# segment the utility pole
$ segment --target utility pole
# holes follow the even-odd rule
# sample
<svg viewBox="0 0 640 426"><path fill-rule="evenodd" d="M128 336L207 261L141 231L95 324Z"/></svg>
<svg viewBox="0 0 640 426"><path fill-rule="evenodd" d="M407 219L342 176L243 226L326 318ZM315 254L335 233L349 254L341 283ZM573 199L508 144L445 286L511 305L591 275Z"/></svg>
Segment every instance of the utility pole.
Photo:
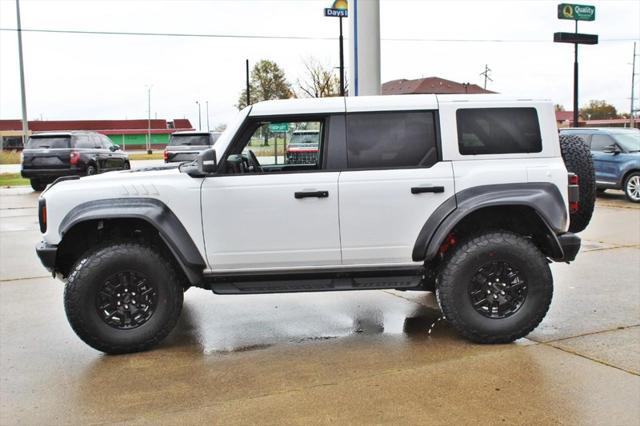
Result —
<svg viewBox="0 0 640 426"><path fill-rule="evenodd" d="M250 88L249 64L249 60L247 59L246 59L246 104L247 106L251 105Z"/></svg>
<svg viewBox="0 0 640 426"><path fill-rule="evenodd" d="M147 154L151 154L152 153L151 146L151 89L154 85L149 85L147 86L148 114L148 124L147 145Z"/></svg>
<svg viewBox="0 0 640 426"><path fill-rule="evenodd" d="M635 103L635 76L636 74L635 70L636 56L638 56L636 53L636 42L634 42L633 49L632 73L631 86L631 93L630 116L630 127L633 128L635 127L635 111L634 107Z"/></svg>
<svg viewBox="0 0 640 426"><path fill-rule="evenodd" d="M342 22L343 18L341 15L339 18L339 53L340 59L339 57L340 77L339 79L340 83L340 96L345 96L344 72L344 60L343 37L343 27Z"/></svg>
<svg viewBox="0 0 640 426"><path fill-rule="evenodd" d="M573 99L573 127L579 127L579 117L578 94L579 90L578 89L578 43L574 43L574 76ZM575 20L575 33L578 34L578 20Z"/></svg>
<svg viewBox="0 0 640 426"><path fill-rule="evenodd" d="M29 129L28 130L28 125L26 101L25 79L24 75L23 52L22 44L21 25L20 11L19 4L19 0L16 0L17 28L18 43L19 61L19 66L21 90L22 121L23 141L23 146L25 146L27 142Z"/></svg>
<svg viewBox="0 0 640 426"><path fill-rule="evenodd" d="M492 70L488 67L488 63L487 65L486 63L484 72L483 72L478 75L484 76L484 88L486 91L487 85L487 80L493 82L493 81L489 75L489 74Z"/></svg>
<svg viewBox="0 0 640 426"><path fill-rule="evenodd" d="M199 101L196 101L196 103L198 106L198 129L200 132L202 127L201 124L201 105Z"/></svg>
<svg viewBox="0 0 640 426"><path fill-rule="evenodd" d="M209 119L209 114L208 99L206 102L206 118L207 132L211 131L210 130Z"/></svg>

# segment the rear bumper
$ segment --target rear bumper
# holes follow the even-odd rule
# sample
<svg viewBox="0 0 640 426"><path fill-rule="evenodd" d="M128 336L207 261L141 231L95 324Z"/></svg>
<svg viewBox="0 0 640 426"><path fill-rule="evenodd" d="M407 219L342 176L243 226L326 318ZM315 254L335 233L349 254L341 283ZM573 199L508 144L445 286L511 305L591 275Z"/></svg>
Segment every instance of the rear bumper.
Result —
<svg viewBox="0 0 640 426"><path fill-rule="evenodd" d="M51 179L63 176L76 175L81 175L85 170L77 168L53 169L37 169L21 169L21 176L25 178L51 178Z"/></svg>
<svg viewBox="0 0 640 426"><path fill-rule="evenodd" d="M55 267L58 247L54 245L51 245L41 240L36 246L36 252L42 263L47 270L53 273L55 271Z"/></svg>
<svg viewBox="0 0 640 426"><path fill-rule="evenodd" d="M565 233L558 236L558 240L562 249L563 253L563 259L556 259L554 260L565 262L573 261L576 257L580 249L581 245L581 239L576 234L570 233Z"/></svg>

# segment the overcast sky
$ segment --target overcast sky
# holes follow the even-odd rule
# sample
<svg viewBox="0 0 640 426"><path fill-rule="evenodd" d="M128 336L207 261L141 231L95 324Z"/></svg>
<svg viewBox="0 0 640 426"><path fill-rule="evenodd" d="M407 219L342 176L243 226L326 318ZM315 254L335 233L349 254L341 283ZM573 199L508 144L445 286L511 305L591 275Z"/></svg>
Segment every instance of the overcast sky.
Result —
<svg viewBox="0 0 640 426"><path fill-rule="evenodd" d="M311 55L331 66L338 65L337 18L324 18L323 11L332 1L291 0L287 1L246 0L224 1L84 1L21 0L22 25L24 29L48 29L315 37L314 40L167 37L23 33L29 119L99 119L144 118L147 114L146 85L152 84L152 112L159 118L188 118L197 126L197 100L208 101L212 123L227 122L235 112L234 105L244 84L244 60L272 59L282 66L293 87L303 71L302 61ZM481 73L486 63L493 71L489 89L506 94L549 98L571 110L572 100L573 45L552 43L553 32L573 30L573 21L557 20L557 1L415 1L381 0L382 80L436 76L462 82L482 83ZM580 47L580 73L581 105L592 99L605 99L622 112L629 112L633 40L640 40L640 1L587 1L597 7L596 21L580 23L580 31L600 35L600 45ZM20 108L17 39L15 32L0 31L0 119L20 118ZM0 28L16 28L15 0L0 0Z"/></svg>

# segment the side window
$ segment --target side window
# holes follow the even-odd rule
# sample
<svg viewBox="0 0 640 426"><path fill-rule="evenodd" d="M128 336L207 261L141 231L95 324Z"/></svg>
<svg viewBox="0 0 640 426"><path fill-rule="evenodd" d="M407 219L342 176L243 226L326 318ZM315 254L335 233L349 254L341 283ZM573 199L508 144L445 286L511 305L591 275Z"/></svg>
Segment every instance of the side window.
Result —
<svg viewBox="0 0 640 426"><path fill-rule="evenodd" d="M251 163L250 151L254 154L263 172L272 172L296 170L309 170L321 168L321 159L323 132L323 121L319 120L297 121L274 121L257 122L254 129L242 147L239 154L227 156L228 171L232 173L242 173L254 171L254 167Z"/></svg>
<svg viewBox="0 0 640 426"><path fill-rule="evenodd" d="M371 113L351 113L347 115L347 165L349 169L415 167L420 166L429 167L437 162L437 154L434 112L373 112Z"/></svg>
<svg viewBox="0 0 640 426"><path fill-rule="evenodd" d="M462 155L500 154L523 153L533 153L542 151L542 145L538 117L535 108L471 108L457 110L457 124L459 151Z"/></svg>
<svg viewBox="0 0 640 426"><path fill-rule="evenodd" d="M75 135L75 140L74 147L77 148L94 148L94 143L90 136L91 135L83 134L77 134L79 135Z"/></svg>
<svg viewBox="0 0 640 426"><path fill-rule="evenodd" d="M614 142L611 137L607 135L597 134L593 134L591 142L591 151L598 151L603 152L606 147L611 146Z"/></svg>
<svg viewBox="0 0 640 426"><path fill-rule="evenodd" d="M112 146L113 145L111 141L107 136L101 135L100 136L101 142L101 146L106 149L110 149Z"/></svg>

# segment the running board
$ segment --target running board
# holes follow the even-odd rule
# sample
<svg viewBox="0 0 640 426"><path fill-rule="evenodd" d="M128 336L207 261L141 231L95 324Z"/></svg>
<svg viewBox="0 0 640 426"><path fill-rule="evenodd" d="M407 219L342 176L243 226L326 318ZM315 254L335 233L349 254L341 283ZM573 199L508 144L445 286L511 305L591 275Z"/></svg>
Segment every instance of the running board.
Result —
<svg viewBox="0 0 640 426"><path fill-rule="evenodd" d="M210 273L204 275L205 284L216 294L248 294L302 292L332 291L385 289L420 289L424 273L424 267L394 267L390 268L367 269L361 268L347 269L343 268L330 270L309 270L285 272Z"/></svg>

